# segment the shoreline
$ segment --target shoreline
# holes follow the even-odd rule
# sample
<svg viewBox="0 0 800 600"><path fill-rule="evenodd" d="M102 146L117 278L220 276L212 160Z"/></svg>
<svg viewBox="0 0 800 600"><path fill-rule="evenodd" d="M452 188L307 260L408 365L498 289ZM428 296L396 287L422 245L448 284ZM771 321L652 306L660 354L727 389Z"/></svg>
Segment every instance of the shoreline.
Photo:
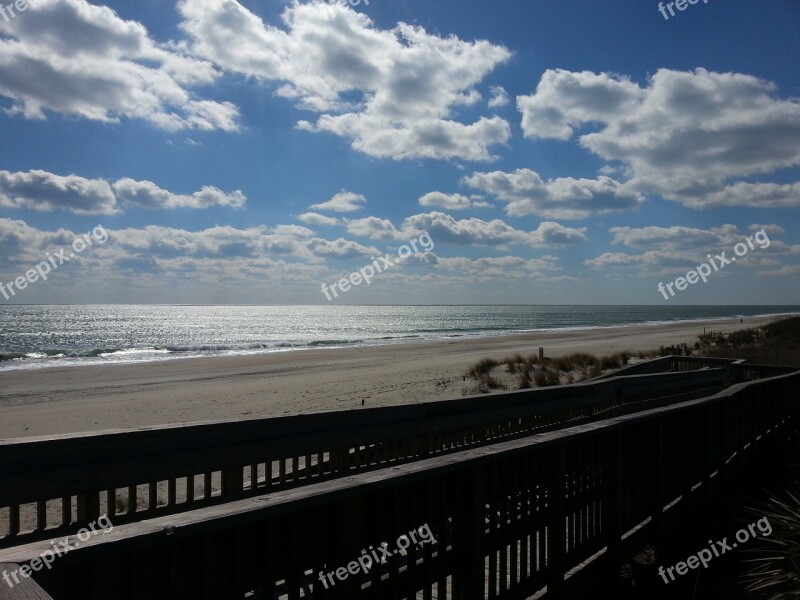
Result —
<svg viewBox="0 0 800 600"><path fill-rule="evenodd" d="M535 354L542 345L549 357L578 351L601 355L624 351L645 351L682 343L693 344L703 329L726 332L763 325L781 318L777 315L739 319L705 319L659 325L640 324L479 337L461 337L442 340L339 348L321 348L231 356L188 358L136 363L49 367L0 371L0 408L4 413L0 425L0 439L213 420L272 416L317 410L354 409L364 405L372 407L461 397L470 383L463 380L464 371L481 358L500 358L518 353Z"/></svg>
<svg viewBox="0 0 800 600"><path fill-rule="evenodd" d="M161 354L139 359L117 359L93 356L82 356L58 358L29 358L15 364L19 358L0 360L0 376L7 372L24 371L34 371L67 368L125 366L150 364L180 360L238 358L310 351L341 350L363 348L380 348L399 345L431 344L462 340L476 340L513 337L528 335L567 334L574 332L601 330L614 331L642 327L668 327L697 323L709 326L716 322L728 322L740 317L708 317L696 319L682 319L663 321L647 321L609 325L582 325L512 331L493 332L485 330L474 333L456 333L433 339L425 339L426 333L386 338L371 338L336 344L315 342L295 345L291 342L261 349L221 350L206 354L193 350L170 350L166 348L124 349L111 353L111 356L119 356L135 352L150 352ZM746 319L777 319L800 314L796 312L782 312L740 316ZM32 350L33 354L42 352ZM193 356L196 351L200 354Z"/></svg>

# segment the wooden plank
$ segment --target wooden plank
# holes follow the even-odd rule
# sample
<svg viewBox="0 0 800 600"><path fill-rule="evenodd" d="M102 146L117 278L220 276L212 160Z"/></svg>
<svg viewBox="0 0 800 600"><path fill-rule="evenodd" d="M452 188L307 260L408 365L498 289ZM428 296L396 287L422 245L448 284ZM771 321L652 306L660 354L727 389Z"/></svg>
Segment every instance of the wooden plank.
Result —
<svg viewBox="0 0 800 600"><path fill-rule="evenodd" d="M20 565L12 563L0 563L0 576L8 575L8 581L12 581L13 587L9 586L5 580L0 581L0 600L53 600L53 598L48 594L30 577L23 577L19 571Z"/></svg>
<svg viewBox="0 0 800 600"><path fill-rule="evenodd" d="M204 474L204 499L207 500L212 498L213 494L212 473L207 470Z"/></svg>
<svg viewBox="0 0 800 600"><path fill-rule="evenodd" d="M92 492L77 494L77 504L78 520L87 523L96 519L100 516L100 491Z"/></svg>
<svg viewBox="0 0 800 600"><path fill-rule="evenodd" d="M18 535L20 531L20 508L18 504L12 504L9 508L9 536L14 537Z"/></svg>
<svg viewBox="0 0 800 600"><path fill-rule="evenodd" d="M484 566L487 547L484 532L485 507L487 498L487 473L485 465L477 465L473 468L466 470L460 479L462 488L458 491L460 507L456 514L459 522L454 523L454 547L453 596L454 600L483 600L485 596L485 585ZM488 548L489 552L494 552L494 548Z"/></svg>
<svg viewBox="0 0 800 600"><path fill-rule="evenodd" d="M137 512L138 508L138 495L137 486L134 484L129 485L127 490L128 504L128 515L133 514Z"/></svg>
<svg viewBox="0 0 800 600"><path fill-rule="evenodd" d="M72 521L72 507L71 496L64 496L61 501L62 509L61 524L64 526L69 525Z"/></svg>
<svg viewBox="0 0 800 600"><path fill-rule="evenodd" d="M39 500L36 504L36 529L39 531L44 531L47 527L47 502L44 500Z"/></svg>
<svg viewBox="0 0 800 600"><path fill-rule="evenodd" d="M552 516L548 530L547 544L548 566L549 575L548 580L548 593L552 593L556 597L563 593L564 583L564 576L567 570L566 553L567 526L566 522L567 512L567 473L566 446L561 444L554 450L551 479L553 483Z"/></svg>
<svg viewBox="0 0 800 600"><path fill-rule="evenodd" d="M148 511L153 511L157 509L157 482L153 482L151 481L148 485Z"/></svg>
<svg viewBox="0 0 800 600"><path fill-rule="evenodd" d="M168 481L167 506L172 507L176 504L177 494L177 482L175 477L171 477Z"/></svg>

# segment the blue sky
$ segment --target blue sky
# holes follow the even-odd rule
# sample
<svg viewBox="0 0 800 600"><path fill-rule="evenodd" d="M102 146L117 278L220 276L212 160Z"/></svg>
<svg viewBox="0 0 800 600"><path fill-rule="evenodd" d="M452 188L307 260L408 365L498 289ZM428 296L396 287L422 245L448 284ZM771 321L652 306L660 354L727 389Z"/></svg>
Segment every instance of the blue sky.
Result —
<svg viewBox="0 0 800 600"><path fill-rule="evenodd" d="M800 295L800 81L796 54L800 40L800 7L795 0L700 0L665 20L655 2L370 0L281 2L277 0L201 0L88 3L81 0L32 0L29 7L0 23L0 282L9 283L99 224L110 236L13 295L7 302L256 303L327 303L321 289L427 232L435 244L334 300L343 303L796 304ZM667 300L656 289L700 264L762 230L770 246L755 245L730 265Z"/></svg>

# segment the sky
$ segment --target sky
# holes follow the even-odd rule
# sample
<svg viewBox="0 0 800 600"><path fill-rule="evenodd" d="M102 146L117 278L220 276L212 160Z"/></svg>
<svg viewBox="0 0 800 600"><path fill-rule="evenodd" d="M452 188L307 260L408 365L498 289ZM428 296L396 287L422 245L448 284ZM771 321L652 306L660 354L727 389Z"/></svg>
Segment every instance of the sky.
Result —
<svg viewBox="0 0 800 600"><path fill-rule="evenodd" d="M0 0L0 276L2 303L368 304L799 304L800 298L800 3L796 0L682 0L671 4L642 0L295 0L140 0L102 4L76 0L19 0L17 9ZM692 269L709 275L676 284ZM339 285L337 297L324 293L323 286Z"/></svg>

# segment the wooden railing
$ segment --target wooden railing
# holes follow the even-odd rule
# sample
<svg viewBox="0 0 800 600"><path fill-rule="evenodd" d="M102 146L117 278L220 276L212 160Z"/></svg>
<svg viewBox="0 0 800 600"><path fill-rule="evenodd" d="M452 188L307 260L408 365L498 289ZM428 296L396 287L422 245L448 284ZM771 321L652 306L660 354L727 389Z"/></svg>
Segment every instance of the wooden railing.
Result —
<svg viewBox="0 0 800 600"><path fill-rule="evenodd" d="M56 600L133 599L300 599L408 598L470 600L527 598L546 589L546 597L570 597L564 590L596 566L596 587L615 577L629 548L656 534L681 512L728 495L745 480L739 476L746 465L767 465L781 452L781 444L798 425L800 372L735 385L711 396L415 461L187 512L114 527L110 534L94 536L35 578ZM407 556L393 554L384 565L325 586L321 579L362 556L362 551L386 541L392 549L399 535L427 524L437 542L414 548ZM46 541L0 551L0 562L26 564L51 547Z"/></svg>
<svg viewBox="0 0 800 600"><path fill-rule="evenodd" d="M0 548L75 531L105 513L118 524L196 508L269 491L279 490L502 440L705 395L723 388L723 374L719 369L685 373L671 373L612 378L596 382L412 405L319 413L240 421L226 421L0 441L0 516L8 524Z"/></svg>
<svg viewBox="0 0 800 600"><path fill-rule="evenodd" d="M647 360L612 371L593 379L594 382L614 377L669 372L684 372L710 368L711 369L722 369L726 375L725 380L727 385L765 378L793 372L794 368L781 366L752 364L747 362L743 359L721 358L696 356L679 356L671 355L663 357Z"/></svg>

